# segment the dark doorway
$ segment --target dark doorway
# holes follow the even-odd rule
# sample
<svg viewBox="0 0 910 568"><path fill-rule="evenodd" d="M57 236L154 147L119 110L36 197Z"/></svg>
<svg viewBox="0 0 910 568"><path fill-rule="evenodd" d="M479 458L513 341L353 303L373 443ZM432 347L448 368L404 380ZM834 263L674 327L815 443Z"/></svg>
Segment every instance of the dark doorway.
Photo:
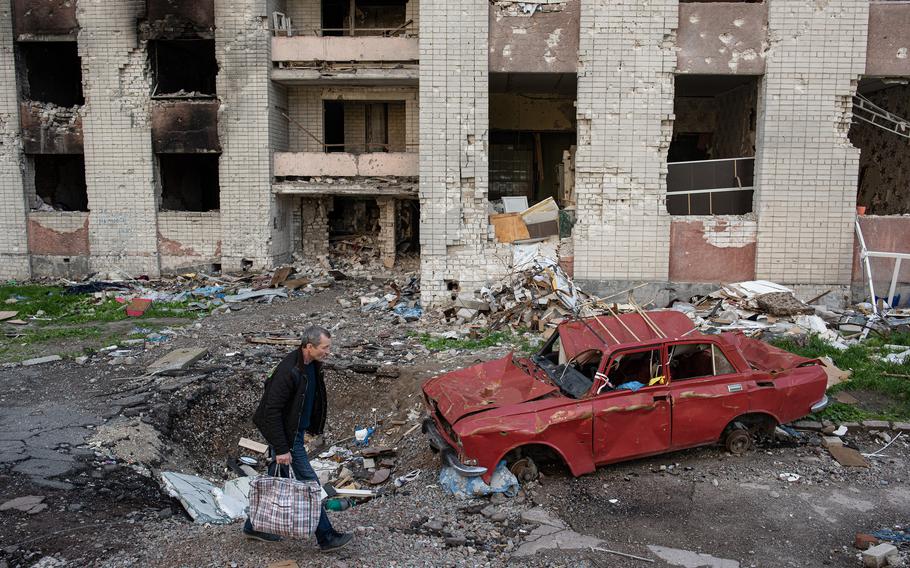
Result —
<svg viewBox="0 0 910 568"><path fill-rule="evenodd" d="M325 151L330 152L345 152L344 141L344 131L345 127L344 116L344 105L343 101L330 101L324 101L324 138L326 146Z"/></svg>
<svg viewBox="0 0 910 568"><path fill-rule="evenodd" d="M220 195L218 165L220 157L216 154L159 154L158 159L161 184L161 210L204 211L218 210L220 206Z"/></svg>

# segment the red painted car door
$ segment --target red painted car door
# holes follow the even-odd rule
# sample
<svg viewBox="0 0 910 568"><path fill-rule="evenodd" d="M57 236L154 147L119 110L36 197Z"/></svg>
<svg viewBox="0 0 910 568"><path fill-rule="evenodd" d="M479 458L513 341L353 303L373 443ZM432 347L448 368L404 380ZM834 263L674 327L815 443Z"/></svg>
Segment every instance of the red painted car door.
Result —
<svg viewBox="0 0 910 568"><path fill-rule="evenodd" d="M593 430L593 450L595 463L601 464L668 451L670 444L670 406L664 370L664 352L659 345L652 348L613 353L609 364L597 376L609 378L613 388L596 379L592 392ZM617 388L624 384L634 386L632 382L644 385L634 391Z"/></svg>
<svg viewBox="0 0 910 568"><path fill-rule="evenodd" d="M673 342L668 345L668 368L670 381L669 392L672 402L672 448L677 449L716 442L729 422L749 410L748 389L744 376L735 369L718 344L701 339L687 342Z"/></svg>

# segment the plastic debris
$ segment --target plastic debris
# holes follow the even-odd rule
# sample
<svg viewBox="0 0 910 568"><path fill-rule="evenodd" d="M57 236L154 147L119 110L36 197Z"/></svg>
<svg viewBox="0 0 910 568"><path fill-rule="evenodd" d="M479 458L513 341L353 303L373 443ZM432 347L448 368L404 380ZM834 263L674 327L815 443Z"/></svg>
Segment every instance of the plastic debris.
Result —
<svg viewBox="0 0 910 568"><path fill-rule="evenodd" d="M480 476L470 477L462 476L450 466L445 466L440 470L439 482L443 489L450 494L463 498L470 498L488 495L492 493L503 493L510 497L515 496L520 488L518 479L507 469L505 459L499 463L494 471L490 484L485 483Z"/></svg>

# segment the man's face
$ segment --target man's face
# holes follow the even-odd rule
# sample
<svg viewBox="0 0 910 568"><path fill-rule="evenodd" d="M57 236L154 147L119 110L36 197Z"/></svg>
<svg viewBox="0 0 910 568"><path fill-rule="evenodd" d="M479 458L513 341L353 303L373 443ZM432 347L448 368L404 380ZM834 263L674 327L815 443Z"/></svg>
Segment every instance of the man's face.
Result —
<svg viewBox="0 0 910 568"><path fill-rule="evenodd" d="M329 356L331 345L331 339L322 334L319 344L315 345L308 343L305 348L306 353L310 359L317 361L322 361Z"/></svg>

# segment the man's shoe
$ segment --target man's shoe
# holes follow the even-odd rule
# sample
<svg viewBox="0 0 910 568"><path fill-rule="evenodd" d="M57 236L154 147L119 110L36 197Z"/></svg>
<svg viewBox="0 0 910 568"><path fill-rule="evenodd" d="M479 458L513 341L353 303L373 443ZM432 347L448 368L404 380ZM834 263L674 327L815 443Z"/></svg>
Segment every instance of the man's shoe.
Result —
<svg viewBox="0 0 910 568"><path fill-rule="evenodd" d="M282 539L280 536L255 530L252 525L250 520L247 519L242 529L243 534L250 540L256 540L264 542L278 542Z"/></svg>
<svg viewBox="0 0 910 568"><path fill-rule="evenodd" d="M334 533L326 539L326 540L319 544L320 552L331 552L342 548L348 544L353 539L353 535L349 533Z"/></svg>

